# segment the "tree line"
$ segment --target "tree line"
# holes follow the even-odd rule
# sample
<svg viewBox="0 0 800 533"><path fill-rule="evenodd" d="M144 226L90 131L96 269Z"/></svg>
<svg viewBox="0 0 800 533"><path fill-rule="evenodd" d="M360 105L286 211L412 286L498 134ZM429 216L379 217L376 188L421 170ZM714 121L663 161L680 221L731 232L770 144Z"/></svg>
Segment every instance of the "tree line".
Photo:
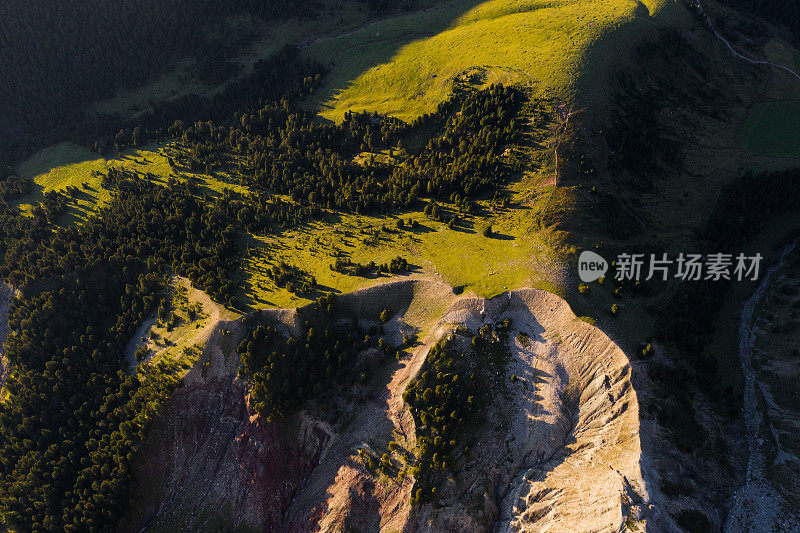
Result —
<svg viewBox="0 0 800 533"><path fill-rule="evenodd" d="M13 369L5 382L9 397L0 409L0 514L7 525L21 531L102 531L114 524L128 504L130 458L156 411L155 407L164 399L176 382L166 367L146 371L142 377L127 376L120 371L123 347L143 319L153 311L163 288L162 278L146 272L139 260L116 258L105 266L61 275L48 281L49 288L15 301L10 316L11 332L5 350Z"/></svg>
<svg viewBox="0 0 800 533"><path fill-rule="evenodd" d="M207 204L190 183L159 186L146 178L122 171L112 171L113 202L80 226L54 229L41 213L27 219L14 208L1 211L4 254L0 266L3 277L22 289L22 296L13 302L6 351L12 369L6 384L10 397L0 408L0 514L9 527L23 531L103 531L113 527L127 506L130 483L129 465L151 419L174 384L167 367L156 368L140 378L121 374L123 350L139 325L155 311L164 294L165 280L174 272L189 276L193 283L222 299L234 284L235 231L231 219L221 212L227 200Z"/></svg>
<svg viewBox="0 0 800 533"><path fill-rule="evenodd" d="M341 124L320 124L313 113L303 111L286 101L277 102L240 117L239 123L229 125L212 122L198 122L185 127L179 136L185 149L175 160L185 168L226 169L239 175L242 184L256 189L289 196L300 205L314 205L324 208L360 212L406 208L414 205L424 196L446 201L455 195L464 201L499 187L521 168L521 161L506 153L507 148L520 143L524 128L518 114L526 97L519 88L494 85L487 89L454 96L439 106L434 118L438 126L418 150L403 148L403 162L399 164L376 162L373 157L357 164L352 158L362 152L392 149L396 144L404 148L413 139L419 141L422 118L408 125L394 118L365 113L347 113ZM169 133L178 137L179 128L177 124Z"/></svg>

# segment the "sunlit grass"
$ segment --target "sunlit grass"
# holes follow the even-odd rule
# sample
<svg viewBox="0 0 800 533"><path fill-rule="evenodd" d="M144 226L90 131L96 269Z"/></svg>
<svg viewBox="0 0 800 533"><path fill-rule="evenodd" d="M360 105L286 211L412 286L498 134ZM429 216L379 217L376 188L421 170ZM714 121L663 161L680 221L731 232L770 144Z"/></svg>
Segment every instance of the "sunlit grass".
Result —
<svg viewBox="0 0 800 533"><path fill-rule="evenodd" d="M321 117L337 120L348 110L378 111L408 120L432 110L451 94L459 80L477 86L500 82L531 86L533 94L569 99L575 94L577 77L592 69L587 64L591 47L614 30L638 19L649 20L663 5L665 0L649 0L644 3L627 0L491 0L487 1L462 0L366 24L343 25L317 37L306 31L305 52L330 67L323 87L307 105L321 105ZM291 307L308 301L275 286L265 271L282 260L310 272L324 290L346 292L380 281L337 273L330 269L336 249L356 263L387 262L397 255L404 257L420 272L437 276L453 286L489 297L520 286L536 286L563 293L562 279L557 270L562 261L554 243L558 240L542 222L546 213L563 211L570 198L546 176L530 173L509 190L526 208L486 212L484 217L469 217L461 229L452 229L417 212L402 215L419 221L422 227L419 231L381 232L377 244L369 245L362 230L394 225L394 217L341 215L276 236L251 238L244 266L244 301L251 306ZM195 176L210 193L218 193L226 187L242 192L235 176L210 176L172 170L167 161L168 146L132 151L122 157L106 159L69 144L37 155L19 168L34 178L41 189L25 201L27 210L44 191L86 184L98 193L87 198L76 221L109 200L109 194L93 182L92 172L115 166L151 173L159 178ZM272 28L272 33L254 46L254 55L266 54L285 39L295 20ZM497 234L490 239L481 235L479 227L490 223Z"/></svg>
<svg viewBox="0 0 800 533"><path fill-rule="evenodd" d="M404 16L372 24L353 34L321 43L310 50L310 54L321 59L336 57L329 84L342 89L322 103L320 116L339 121L347 110L364 110L390 114L408 120L435 109L438 103L447 98L462 75L478 74L481 84L498 83L522 83L534 87L537 92L567 99L574 95L574 81L585 66L589 48L604 35L637 17L644 17L663 6L663 0L650 0L644 4L628 0L491 0L487 2L455 2L424 13Z"/></svg>
<svg viewBox="0 0 800 533"><path fill-rule="evenodd" d="M213 196L228 188L236 192L247 192L247 188L239 185L236 179L226 174L210 175L185 171L174 172L168 161L171 145L158 146L152 145L134 150L128 150L114 157L107 158L71 142L64 142L41 150L19 165L16 171L21 175L33 178L34 190L20 200L19 205L23 212L30 213L32 207L42 201L44 193L51 191L64 191L69 187L77 187L81 193L71 202L67 213L59 224L67 225L82 221L111 200L111 192L101 186L102 175L112 168L134 171L142 175L150 174L163 184L171 177L181 180L191 177L196 178L201 189L205 189Z"/></svg>
<svg viewBox="0 0 800 533"><path fill-rule="evenodd" d="M321 291L348 292L389 279L387 275L362 277L335 272L329 267L335 262L337 254L356 263L386 263L398 255L407 259L413 268L411 274L430 274L459 289L490 297L521 286L534 286L560 292L559 277L555 267L558 254L541 228L535 227L536 209L518 210L514 209L478 217L469 217L456 229L429 219L419 212L407 213L400 216L407 225L402 229L395 229L397 217L342 215L333 220L306 225L278 236L252 238L244 270L245 278L243 300L251 307L294 307L308 302L319 295L293 295L283 288L277 287L267 274L267 269L283 261L298 267L315 277ZM479 228L490 223L494 232L492 237L483 237ZM420 223L417 229L408 228L409 219ZM377 240L372 236L377 229Z"/></svg>

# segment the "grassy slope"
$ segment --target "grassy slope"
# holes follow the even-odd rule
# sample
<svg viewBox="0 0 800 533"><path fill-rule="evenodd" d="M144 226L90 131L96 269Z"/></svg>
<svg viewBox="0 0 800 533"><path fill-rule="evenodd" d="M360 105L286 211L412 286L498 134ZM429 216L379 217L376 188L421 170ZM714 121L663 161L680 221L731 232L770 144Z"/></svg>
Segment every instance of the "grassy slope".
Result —
<svg viewBox="0 0 800 533"><path fill-rule="evenodd" d="M341 0L314 19L292 19L281 21L266 21L250 16L240 16L230 17L220 23L222 28L211 39L233 45L232 38L243 34L254 36L248 45L238 49L232 61L237 62L240 69L234 78L249 73L256 61L267 58L285 45L297 42L310 42L320 35L332 32L336 34L349 31L365 23L369 16L363 5L354 0ZM94 103L86 107L86 112L131 117L148 111L151 103L164 101L192 94L211 96L223 90L228 82L214 86L210 86L197 79L192 72L193 59L187 58L162 76L139 87L118 90L114 96Z"/></svg>
<svg viewBox="0 0 800 533"><path fill-rule="evenodd" d="M625 25L639 27L668 0L649 0L646 5L629 0L593 1L591 7L578 0L537 1L493 0L484 3L466 0L440 4L428 3L415 12L365 24L364 15L345 8L337 23L291 21L263 28L265 37L253 45L251 57L264 57L292 35L305 36L301 47L330 68L326 84L307 104L320 107L322 118L337 119L348 109L385 112L408 120L431 110L451 93L454 81L476 73L469 83L520 82L532 86L535 94L561 97L569 104L578 74L586 69L600 71L615 60L605 54L588 59L589 50L611 32ZM342 243L341 232L393 223L383 217L339 216L327 223L300 229L274 238L252 238L245 271L243 300L253 306L305 304L306 299L294 297L267 279L263 269L283 259L312 273L324 288L345 292L377 281L331 272L331 252L337 247L355 262L384 262L399 254L421 270L439 275L452 284L488 297L522 285L535 285L563 293L561 235L542 222L542 214L562 210L573 192L555 188L552 160L554 138L530 154L535 163L510 190L512 197L525 208L502 212L486 211L482 217L472 217L461 230L451 230L416 213L402 214L420 220L426 229L415 233L385 234L378 246L366 246L361 238L346 239L350 245ZM166 179L171 173L162 147L141 150L110 159L101 158L68 143L42 151L20 166L19 172L34 177L40 189L24 201L26 210L45 191L87 182L91 188L65 222L81 221L97 204L108 201L108 193L92 182L91 171L116 166L152 173ZM141 95L106 103L105 111L130 112L143 101ZM475 229L491 222L502 237L486 239ZM214 191L231 182L198 175ZM617 45L605 47L610 55L618 53ZM165 96L156 91L148 97L159 98Z"/></svg>
<svg viewBox="0 0 800 533"><path fill-rule="evenodd" d="M309 40L305 52L323 61L331 70L322 89L306 105L318 107L323 118L337 121L347 109L387 112L407 120L434 109L464 74L477 73L477 84L501 81L528 84L539 94L561 98L566 107L602 109L613 86L609 84L611 68L626 60L635 41L655 25L686 28L694 46L710 48L719 67L742 83L723 84L721 76L699 82L723 88L730 108L716 116L695 116L678 106L668 110L676 116L664 117L670 133L680 137L687 149L684 167L664 178L651 193L629 193L628 201L639 202L645 228L638 236L613 238L602 230L602 214L587 213L579 227L573 226L568 241L584 249L600 243L631 251L652 243L673 251L692 251L692 229L702 225L721 187L744 169L780 168L795 164L798 160L763 157L742 149L739 139L775 137L773 127L781 117L757 120L759 107L747 114L757 96L745 78L747 69L706 33L696 29L678 3L664 0L641 3L627 0L554 0L550 1L492 0L483 3L458 1L354 29L338 27L343 35ZM366 246L360 230L394 224L394 217L337 215L326 221L267 238L249 237L244 273L244 302L251 307L293 307L307 302L273 285L264 270L282 259L312 273L324 290L346 292L384 280L341 275L328 269L335 249L357 262L384 262L400 254L421 271L488 297L517 286L532 285L565 294L577 315L589 315L629 352L647 336L666 297L625 295L621 301L612 297L613 283L593 284L589 297L577 294L571 268L565 277L562 265L571 263L561 235L543 222L543 214L571 206L580 210L586 193L580 186L557 184L552 176L560 174L551 159L558 135L554 133L546 144L531 154L540 164L529 169L509 190L522 207L471 219L465 231L451 230L416 213L401 214L419 220L424 228L416 232L383 233L378 245ZM741 389L741 377L736 352L736 328L741 301L751 293L753 285L739 284L729 293L706 351L720 356L722 384ZM94 160L53 152L49 163L23 165L42 187L62 187L89 173ZM773 245L789 227L798 224L797 217L788 217L743 250L774 257ZM787 80L777 75L764 94L765 98L791 102L797 91L784 88ZM474 229L490 221L504 238L487 239ZM617 176L598 177L597 189L604 192L618 187ZM622 309L618 318L609 318L607 308L618 301ZM206 178L211 188L220 188L225 181ZM160 156L137 154L151 160Z"/></svg>
<svg viewBox="0 0 800 533"><path fill-rule="evenodd" d="M753 155L778 158L800 157L800 129L795 118L800 110L800 81L794 76L779 69L762 67L763 77L769 81L760 101L752 108L739 132L737 147ZM718 28L739 52L754 59L763 59L800 72L800 51L790 44L784 29L779 29L712 1L708 5ZM732 63L741 63L741 59L731 59ZM757 44L763 39L768 41L762 46Z"/></svg>
<svg viewBox="0 0 800 533"><path fill-rule="evenodd" d="M328 39L311 47L308 53L320 59L334 62L335 70L329 85L321 93L323 117L338 121L349 108L391 114L407 120L434 110L437 104L449 95L456 80L466 74L478 72L484 83L513 82L533 85L537 93L568 99L574 96L574 81L579 72L587 67L585 59L591 46L606 34L637 18L644 18L662 8L666 0L648 0L644 3L627 0L491 0L486 2L452 2L424 12L375 23L337 39Z"/></svg>
<svg viewBox="0 0 800 533"><path fill-rule="evenodd" d="M266 53L288 35L286 28L303 37L303 48L330 68L324 87L305 104L319 107L322 118L337 119L348 109L386 112L407 119L434 109L463 74L480 73L469 81L479 84L499 81L531 84L535 93L555 95L567 106L602 106L608 91L601 91L613 66L626 60L632 44L656 26L689 26L691 21L677 3L666 0L650 0L644 3L625 0L583 2L576 0L494 0L479 2L466 0L425 6L416 12L364 24L364 15L352 12L327 28L319 23L290 21L270 28L253 50ZM565 285L559 266L565 262L562 236L543 223L543 213L562 210L582 193L574 187L555 187L552 153L558 134L530 154L536 162L509 191L524 208L501 213L489 212L468 222L475 227L493 222L507 238L486 240L473 229L449 230L417 213L402 214L419 219L429 229L416 233L385 234L378 246L366 246L360 238L343 239L342 232L393 224L393 219L344 215L333 217L330 221L269 238L251 238L244 282L244 300L255 306L302 304L305 300L276 287L265 277L264 268L283 259L311 272L322 286L338 291L351 290L377 281L337 274L328 269L335 247L357 262L383 262L399 254L423 270L438 274L449 282L489 297L515 286L551 280L551 289L563 292ZM149 149L106 161L59 145L21 165L20 172L35 176L43 191L85 181L92 170L115 164L150 172L166 178L170 172L162 149ZM698 201L710 198L730 174L720 170L718 178L700 182L687 175L664 193L670 202L653 200L653 213L661 219L658 226L676 226L675 239L684 238L691 225L686 219L675 220L675 205L692 205L683 192L688 186L697 189ZM597 290L598 299L574 300L584 315L605 307L612 301ZM227 177L220 179L199 175L216 192L231 183ZM588 231L578 238L583 245L595 244L600 236ZM633 329L646 329L647 320ZM95 202L104 201L101 192Z"/></svg>
<svg viewBox="0 0 800 533"><path fill-rule="evenodd" d="M71 202L67 213L60 223L66 225L82 221L99 207L111 200L110 192L101 186L101 178L92 174L98 172L103 173L112 168L124 169L142 174L151 173L165 182L171 176L178 178L193 176L199 179L201 187L205 187L212 195L220 192L225 187L241 192L246 190L234 182L229 175L209 176L203 174L187 172L176 173L172 171L167 158L172 145L158 146L152 145L135 150L128 150L118 156L106 158L99 155L71 142L64 142L41 150L19 165L16 170L20 175L33 178L35 184L34 190L20 201L20 208L25 212L29 212L35 204L41 201L44 193L51 191L63 191L68 187L76 187L81 190L81 194Z"/></svg>
<svg viewBox="0 0 800 533"><path fill-rule="evenodd" d="M244 302L254 307L268 306L291 307L303 304L318 295L293 296L273 283L265 273L265 269L282 261L298 266L315 277L321 289L347 292L388 278L353 276L332 271L329 267L335 260L334 251L356 263L385 263L397 256L405 257L413 267L413 272L427 272L441 277L451 285L483 295L492 296L519 286L533 286L558 291L557 254L541 235L529 226L531 222L514 209L468 220L464 227L450 230L445 224L429 220L420 213L402 214L403 220L415 219L421 224L417 230L394 230L394 218L353 215L338 215L323 223L316 223L273 237L252 239L245 269L246 280ZM364 243L365 231L379 230L378 244L370 245ZM474 228L490 222L497 236L485 237ZM391 232L381 231L383 225L392 228Z"/></svg>
<svg viewBox="0 0 800 533"><path fill-rule="evenodd" d="M151 351L147 364L156 365L163 363L177 363L181 375L193 366L213 329L220 321L238 318L239 314L225 309L212 301L204 292L192 287L188 279L175 277L172 281L171 306L171 316L175 317L170 327L170 319L160 320L154 315L138 340L134 337L131 344L126 348L125 359L132 371L135 365L135 351L141 346L145 346Z"/></svg>
<svg viewBox="0 0 800 533"><path fill-rule="evenodd" d="M594 183L601 194L610 191L640 215L631 234L613 236L603 229L603 218L610 216L624 218L632 216L626 209L611 214L578 208L582 215L569 229L574 241L582 248L600 247L629 251L659 246L675 254L681 251L692 251L694 240L693 231L704 224L716 201L717 194L731 179L747 169L755 171L783 169L800 165L798 156L778 158L741 149L740 140L760 102L774 100L785 101L800 96L800 84L789 76L749 64L736 58L708 32L693 21L688 11L677 4L667 4L653 19L656 25L677 28L691 45L709 56L702 60L706 70L701 78L684 76L680 65L667 75L673 77L684 94L697 96L714 103L698 111L680 101L670 101L659 117L669 137L680 141L684 162L678 169L661 169L651 191L626 190L615 173L596 176ZM590 313L600 319L600 326L628 349L636 347L631 341L640 341L654 324L654 317L666 300L666 295L632 296L629 289L621 301L610 296L611 288L593 285L591 297L572 292L568 298L578 314ZM578 95L582 105L592 105L600 120L582 125L583 135L596 140L601 149L592 154L602 160L606 146L602 131L608 126L602 120L602 101L596 97L600 90L613 90L613 86L587 70L578 82ZM612 57L608 50L618 49L616 56L621 64L630 63L626 48L620 44L642 30L642 26L632 24L602 40L593 48L591 64L595 69ZM738 303L747 292L746 287L722 313L721 325L714 330L727 332L717 335L713 345L720 346L729 332L728 323L735 323L738 318ZM651 72L636 77L636 84L642 89L653 83ZM623 307L620 317L611 319L606 311L613 302ZM750 245L769 250L772 242L765 236ZM587 189L576 191L576 202L582 206L589 195ZM731 364L738 366L736 351L719 350L715 353L731 354ZM664 67L653 64L650 72L664 71ZM717 98L708 98L709 87ZM728 375L733 382L741 376ZM656 83L657 92L664 88ZM793 224L800 223L794 216Z"/></svg>
<svg viewBox="0 0 800 533"><path fill-rule="evenodd" d="M600 71L615 60L602 56L602 66L589 65L589 49L610 33L624 26L635 26L637 33L653 24L651 18L665 6L666 0L652 0L644 4L627 0L608 2L551 1L491 0L487 2L462 1L438 4L420 11L372 23L337 36L326 36L309 44L305 51L331 68L324 85L306 105L319 107L321 117L338 121L347 110L377 111L409 120L430 111L451 94L456 81L479 85L499 82L528 84L535 95L554 97L568 104L573 99L577 74L587 69ZM357 239L341 239L341 233L364 227L380 227L388 222L381 218L344 216L332 224L321 224L272 239L255 240L247 267L244 300L252 305L297 305L305 301L275 286L266 277L263 269L283 259L312 273L321 285L332 290L351 290L377 281L330 272L334 249L343 250L351 260L362 263L383 262L399 254L426 271L437 274L453 285L471 290L483 296L493 296L515 286L534 285L564 293L562 237L542 222L542 214L563 209L569 202L570 190L554 191L552 153L555 134L549 143L530 153L537 162L508 190L523 209L488 214L469 222L474 227L463 230L450 230L417 214L405 214L421 220L428 229L414 234L385 234L378 246L366 246ZM505 237L494 239L481 238L473 228L492 222ZM618 46L605 46L608 54L618 54Z"/></svg>
<svg viewBox="0 0 800 533"><path fill-rule="evenodd" d="M395 216L332 215L327 222L312 224L277 236L265 237L250 236L244 272L244 301L254 307L303 305L315 296L295 297L269 280L264 269L283 260L313 274L321 285L337 292L345 292L374 283L374 279L333 273L328 267L334 260L331 253L337 249L354 262L387 262L399 254L420 270L435 273L450 283L486 296L493 296L511 288L528 285L560 291L558 235L538 222L540 215L556 203L550 196L553 187L543 183L540 175L528 171L526 179L511 187L512 197L525 204L525 209L493 210L486 201L482 215L466 217L460 229L448 229L445 224L428 220L422 213L413 212L401 214L406 221L413 217L423 226L418 231L382 232L378 246L365 245L363 231L379 229L385 225L394 228ZM44 192L74 186L82 190L81 196L61 222L65 225L80 222L98 206L110 199L110 192L100 187L100 179L92 176L93 171L104 171L111 167L152 173L165 182L169 176L185 177L194 176L212 195L227 187L240 192L247 191L227 176L209 176L197 173L174 173L167 162L168 146L129 151L119 157L105 159L68 142L41 151L19 166L19 173L34 177L37 190L21 201L21 208L28 212ZM492 225L497 235L491 239L480 235L480 229L487 224ZM351 232L354 237L345 237L344 232Z"/></svg>
<svg viewBox="0 0 800 533"><path fill-rule="evenodd" d="M33 178L35 183L34 191L21 200L20 205L24 212L30 211L33 205L41 201L44 193L54 190L59 191L71 186L80 188L86 193L69 214L70 222L84 217L86 213L111 199L109 192L100 186L100 179L93 176L93 172L105 172L108 168L108 162L83 147L70 142L64 142L39 151L17 167L17 171L20 175ZM88 187L84 187L84 182Z"/></svg>
<svg viewBox="0 0 800 533"><path fill-rule="evenodd" d="M570 107L601 106L610 89L606 75L616 63L624 60L633 40L656 25L689 24L677 4L668 0L555 0L547 1L491 0L485 3L458 1L351 30L340 25L341 37L311 38L304 50L332 68L326 84L307 105L319 106L321 117L337 121L347 109L387 112L407 120L434 109L463 74L479 73L478 84L498 81L528 83L538 94L559 97ZM663 300L624 296L620 317L610 320L604 310L617 301L610 295L611 285L592 285L592 295L583 298L574 292L575 279L565 278L559 266L568 262L560 243L564 237L542 222L542 214L575 201L583 192L577 187L554 187L553 175L558 173L551 160L556 134L535 155L541 166L529 169L510 189L523 208L487 214L472 220L466 231L451 230L416 213L402 214L419 220L424 227L417 232L386 233L377 246L367 246L359 235L361 229L393 224L393 217L342 215L274 237L250 239L244 275L245 303L254 307L302 305L307 299L294 297L268 280L263 270L282 259L312 273L324 289L344 292L381 281L338 274L328 270L336 248L356 262L384 262L399 254L420 269L482 295L491 296L522 285L534 285L566 294L577 314L598 317L602 328L631 349L651 328L653 317ZM672 123L691 146L686 167L651 195L641 195L649 229L634 239L622 238L611 244L633 247L652 241L674 248L686 245L692 229L702 223L720 187L743 168L769 168L789 165L741 153L733 124L743 124L746 114L731 113L719 120L704 118L700 125L676 116ZM43 191L82 183L97 165L128 165L166 177L170 173L159 150L140 151L125 159L100 160L72 147L53 148L20 166L20 172L34 176ZM723 382L735 385L740 381L735 346L736 322L741 299L748 295L750 288L742 285L729 297L717 325L715 338L706 350L729 357L723 369ZM608 237L588 224L569 239L586 248ZM491 221L504 238L486 239L473 228ZM733 70L743 69L718 46L718 58ZM210 188L218 191L226 181L205 177ZM751 245L762 252L770 238ZM615 187L613 178L597 185ZM726 92L743 91L740 87L725 87ZM780 230L798 221L791 219Z"/></svg>
<svg viewBox="0 0 800 533"><path fill-rule="evenodd" d="M764 50L767 60L779 64L784 65L794 70L800 70L800 52L792 47L791 45L781 38L774 38L764 46Z"/></svg>
<svg viewBox="0 0 800 533"><path fill-rule="evenodd" d="M786 72L773 68L771 75L772 80L764 97L764 101L752 109L739 134L739 146L755 155L779 158L800 157L800 123L797 119L800 114L800 81ZM783 39L775 36L763 48L763 55L768 60L800 72L800 52Z"/></svg>

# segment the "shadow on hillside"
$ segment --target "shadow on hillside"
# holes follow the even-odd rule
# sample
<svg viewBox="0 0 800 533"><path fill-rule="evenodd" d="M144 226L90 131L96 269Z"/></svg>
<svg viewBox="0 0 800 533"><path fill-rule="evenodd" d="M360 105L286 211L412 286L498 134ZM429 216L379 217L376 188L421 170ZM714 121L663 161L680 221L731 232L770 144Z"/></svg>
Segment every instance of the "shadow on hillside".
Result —
<svg viewBox="0 0 800 533"><path fill-rule="evenodd" d="M31 177L46 173L57 167L76 164L99 158L99 154L94 153L79 145L69 141L66 141L55 145L47 147L37 152L26 160L19 164L16 170L20 175L31 176Z"/></svg>
<svg viewBox="0 0 800 533"><path fill-rule="evenodd" d="M430 233L437 231L429 226L420 223L415 227L410 227L406 226L405 231L418 235Z"/></svg>
<svg viewBox="0 0 800 533"><path fill-rule="evenodd" d="M404 47L414 42L431 37L453 26L455 22L470 10L486 2L486 0L457 0L390 16L371 21L355 29L342 31L335 35L323 36L310 43L300 46L306 53L319 59L327 54L328 58L325 66L329 69L327 82L314 93L305 103L306 107L314 109L318 112L333 108L332 101L351 86L358 77L372 68L388 63ZM328 119L318 115L317 119L323 122L332 122ZM361 49L364 53L349 53Z"/></svg>
<svg viewBox="0 0 800 533"><path fill-rule="evenodd" d="M500 240L514 240L515 238L514 236L497 232L498 231L493 231L490 237L490 238Z"/></svg>

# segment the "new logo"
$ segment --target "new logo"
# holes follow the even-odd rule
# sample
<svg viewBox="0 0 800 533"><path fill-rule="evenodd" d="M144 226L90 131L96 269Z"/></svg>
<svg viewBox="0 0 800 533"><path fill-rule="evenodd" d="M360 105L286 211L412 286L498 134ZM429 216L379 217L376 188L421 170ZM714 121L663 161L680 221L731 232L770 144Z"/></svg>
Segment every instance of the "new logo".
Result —
<svg viewBox="0 0 800 533"><path fill-rule="evenodd" d="M581 253L578 259L578 274L582 282L587 283L595 281L605 275L608 270L608 263L603 257L596 253L588 250Z"/></svg>

